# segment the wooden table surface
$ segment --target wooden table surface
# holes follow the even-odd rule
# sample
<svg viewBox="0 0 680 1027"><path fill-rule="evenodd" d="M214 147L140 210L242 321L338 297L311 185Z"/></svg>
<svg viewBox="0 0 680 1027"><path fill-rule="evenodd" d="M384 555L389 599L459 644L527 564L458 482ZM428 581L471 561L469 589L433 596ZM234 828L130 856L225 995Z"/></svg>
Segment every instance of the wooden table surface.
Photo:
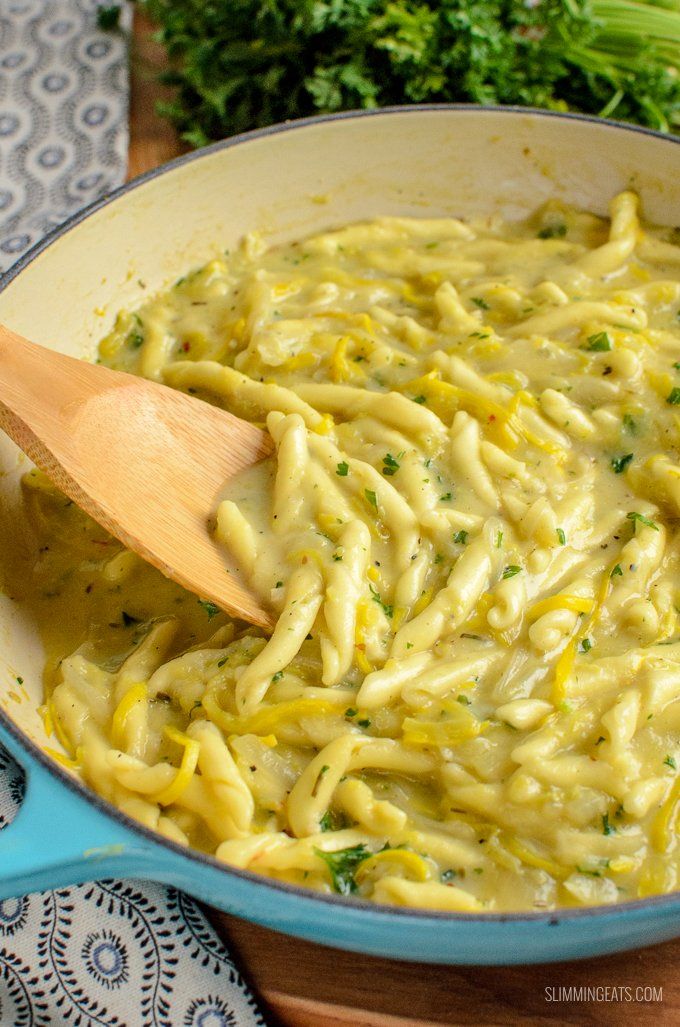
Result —
<svg viewBox="0 0 680 1027"><path fill-rule="evenodd" d="M680 1024L680 983L676 969L680 958L680 941L619 955L579 962L522 967L436 967L364 957L295 940L216 911L210 916L278 1022L290 1027L417 1027L434 1024L479 1025L618 1024L623 1018L640 1026ZM174 130L154 113L154 103L166 94L154 79L162 64L162 52L150 37L150 24L136 15L132 57L131 130L129 165L130 178L183 152ZM556 1002L554 989L559 988L632 988L633 1002L577 1000ZM635 988L661 989L661 1000L635 1001Z"/></svg>

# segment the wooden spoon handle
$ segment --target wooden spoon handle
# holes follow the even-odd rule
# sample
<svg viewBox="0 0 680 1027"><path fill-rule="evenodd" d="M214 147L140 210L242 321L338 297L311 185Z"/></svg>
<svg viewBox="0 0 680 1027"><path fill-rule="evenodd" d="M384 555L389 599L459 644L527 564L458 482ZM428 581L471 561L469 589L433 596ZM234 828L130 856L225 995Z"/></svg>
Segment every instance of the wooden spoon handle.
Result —
<svg viewBox="0 0 680 1027"><path fill-rule="evenodd" d="M77 422L89 400L94 401L103 391L96 372L105 371L91 364L36 345L0 324L0 427L53 482L61 491L85 510L109 531L121 538L115 519L92 497L88 486L91 476L82 457L82 441L79 435ZM117 387L117 374L110 372L104 383L107 389ZM101 461L101 454L94 453L94 459Z"/></svg>
<svg viewBox="0 0 680 1027"><path fill-rule="evenodd" d="M34 462L45 469L52 476L57 473L60 458L72 452L73 438L69 431L72 419L79 405L98 390L90 375L82 371L89 366L80 361L46 349L28 341L4 326L0 325L0 426ZM45 444L45 439L49 440L49 450Z"/></svg>

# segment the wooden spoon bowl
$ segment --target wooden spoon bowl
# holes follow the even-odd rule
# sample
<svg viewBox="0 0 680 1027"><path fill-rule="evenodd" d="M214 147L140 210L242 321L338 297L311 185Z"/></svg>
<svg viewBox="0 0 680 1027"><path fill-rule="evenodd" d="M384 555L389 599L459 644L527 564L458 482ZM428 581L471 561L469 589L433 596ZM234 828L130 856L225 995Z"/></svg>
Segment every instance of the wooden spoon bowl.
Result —
<svg viewBox="0 0 680 1027"><path fill-rule="evenodd" d="M237 617L271 630L273 619L240 580L223 551L211 537L208 528L226 480L272 453L272 439L257 427L203 401L145 379L72 358L38 346L0 325L0 426L58 488L127 547L179 584Z"/></svg>

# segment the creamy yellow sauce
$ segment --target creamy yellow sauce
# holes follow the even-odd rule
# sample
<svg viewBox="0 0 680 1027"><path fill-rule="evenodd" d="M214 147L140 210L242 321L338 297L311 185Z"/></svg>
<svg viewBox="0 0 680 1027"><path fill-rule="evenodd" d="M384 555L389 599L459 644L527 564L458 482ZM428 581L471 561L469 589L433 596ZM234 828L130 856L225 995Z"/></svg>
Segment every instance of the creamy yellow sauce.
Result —
<svg viewBox="0 0 680 1027"><path fill-rule="evenodd" d="M540 909L632 899L676 888L680 683L679 579L680 251L667 231L640 226L635 195L615 198L610 221L551 204L523 222L382 218L270 250L255 236L119 320L100 348L101 361L190 392L269 428L278 449L275 456L229 484L217 514L217 531L257 595L280 617L272 638L236 622L167 581L122 548L33 472L25 480L30 536L13 575L15 592L36 611L48 644L45 716L88 783L120 808L173 839L280 880L383 902L453 910Z"/></svg>

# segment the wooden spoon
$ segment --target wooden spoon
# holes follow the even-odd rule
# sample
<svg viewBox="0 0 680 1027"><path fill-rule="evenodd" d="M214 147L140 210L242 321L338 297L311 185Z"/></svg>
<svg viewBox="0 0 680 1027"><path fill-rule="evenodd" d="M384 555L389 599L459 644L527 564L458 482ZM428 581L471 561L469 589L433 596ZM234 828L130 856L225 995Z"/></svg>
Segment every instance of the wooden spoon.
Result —
<svg viewBox="0 0 680 1027"><path fill-rule="evenodd" d="M228 612L270 630L273 618L241 583L207 529L226 479L270 454L273 448L270 436L253 425L207 403L144 379L60 354L29 342L0 324L0 426L57 487L116 538L171 579Z"/></svg>

